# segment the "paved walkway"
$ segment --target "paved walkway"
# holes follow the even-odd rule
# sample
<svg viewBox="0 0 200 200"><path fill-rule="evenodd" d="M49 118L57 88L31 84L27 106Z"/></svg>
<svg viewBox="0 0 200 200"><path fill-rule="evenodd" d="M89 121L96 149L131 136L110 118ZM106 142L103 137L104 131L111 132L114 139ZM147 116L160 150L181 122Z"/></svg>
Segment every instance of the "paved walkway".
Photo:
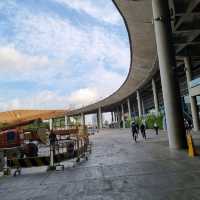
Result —
<svg viewBox="0 0 200 200"><path fill-rule="evenodd" d="M168 199L179 200L189 199L193 200L200 199L200 161L199 157L189 159L185 151L169 151L165 133L158 136L152 133L148 133L148 139L144 142L140 137L140 141L136 144L132 141L131 135L128 130L105 130L92 137L93 145L93 151L88 162L84 162L74 168L70 167L63 172L48 172L40 171L32 173L26 170L23 175L16 177L0 178L0 199L3 200L90 200L152 200Z"/></svg>

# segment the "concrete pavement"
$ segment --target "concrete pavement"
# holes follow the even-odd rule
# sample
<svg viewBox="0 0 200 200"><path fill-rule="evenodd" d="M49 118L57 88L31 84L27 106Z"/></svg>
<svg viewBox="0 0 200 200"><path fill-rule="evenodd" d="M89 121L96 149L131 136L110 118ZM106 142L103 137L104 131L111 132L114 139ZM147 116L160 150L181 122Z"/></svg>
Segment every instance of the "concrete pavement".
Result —
<svg viewBox="0 0 200 200"><path fill-rule="evenodd" d="M46 173L43 169L37 170L33 173L29 173L29 169L19 177L10 177L0 178L0 200L54 200L107 200L137 200L178 199L199 199L200 193L200 161L199 157L189 158L185 151L175 151L169 150L166 134L163 133L157 136L153 133L148 133L146 141L139 137L139 142L135 144L128 129L122 130L117 129L113 130L104 130L94 136L90 137L93 143L93 151L89 158L89 162L84 162L74 167L67 167L64 172L60 171Z"/></svg>

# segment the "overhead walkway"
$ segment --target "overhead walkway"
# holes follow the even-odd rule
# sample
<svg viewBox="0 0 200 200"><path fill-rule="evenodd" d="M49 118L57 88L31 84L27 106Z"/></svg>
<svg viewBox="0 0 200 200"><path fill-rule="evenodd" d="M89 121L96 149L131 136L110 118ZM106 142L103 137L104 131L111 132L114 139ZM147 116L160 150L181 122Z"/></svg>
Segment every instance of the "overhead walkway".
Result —
<svg viewBox="0 0 200 200"><path fill-rule="evenodd" d="M167 146L167 137L165 133L161 133L157 136L153 133L148 133L146 142L141 137L136 145L132 140L131 134L128 129L117 129L115 130L104 130L92 137L93 145L92 153L88 161L75 166L74 168L67 165L65 171L51 172L46 173L43 168L39 171L33 171L36 169L23 170L22 175L17 177L12 177L0 178L0 194L1 200L25 200L29 199L34 200L99 200L131 200L138 199L151 200L169 199L173 200L182 199L190 199L199 200L200 181L199 177L200 171L200 162L199 158L190 159L184 151L169 150Z"/></svg>

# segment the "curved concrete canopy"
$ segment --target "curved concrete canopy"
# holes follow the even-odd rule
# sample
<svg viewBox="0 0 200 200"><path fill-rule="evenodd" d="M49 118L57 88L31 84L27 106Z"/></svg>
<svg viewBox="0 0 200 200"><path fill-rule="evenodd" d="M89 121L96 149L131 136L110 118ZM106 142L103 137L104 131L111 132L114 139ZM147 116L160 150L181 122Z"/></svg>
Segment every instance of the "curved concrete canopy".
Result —
<svg viewBox="0 0 200 200"><path fill-rule="evenodd" d="M131 56L131 61L128 76L123 84L118 90L108 97L98 102L79 109L73 110L67 113L67 115L77 115L81 113L91 113L96 111L100 107L104 108L105 107L111 106L119 103L132 94L146 83L152 77L156 70L156 64L155 66L156 56L156 48L154 32L154 28L152 22L152 8L151 1L147 0L139 1L132 1L112 0L121 14L124 20L129 36Z"/></svg>

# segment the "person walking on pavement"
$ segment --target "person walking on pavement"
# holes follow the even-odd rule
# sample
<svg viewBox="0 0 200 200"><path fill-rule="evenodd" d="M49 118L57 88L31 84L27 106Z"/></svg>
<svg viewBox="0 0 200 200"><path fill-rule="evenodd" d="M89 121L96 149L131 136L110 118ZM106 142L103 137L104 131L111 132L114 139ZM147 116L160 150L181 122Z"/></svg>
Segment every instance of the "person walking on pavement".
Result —
<svg viewBox="0 0 200 200"><path fill-rule="evenodd" d="M139 134L139 127L138 123L136 123L137 135Z"/></svg>
<svg viewBox="0 0 200 200"><path fill-rule="evenodd" d="M143 138L146 140L146 129L145 131L146 128L143 122L142 123L140 127L140 130Z"/></svg>
<svg viewBox="0 0 200 200"><path fill-rule="evenodd" d="M57 140L56 134L53 133L53 131L50 131L49 137L50 149L52 148L53 152L53 155L55 155L55 148Z"/></svg>
<svg viewBox="0 0 200 200"><path fill-rule="evenodd" d="M156 133L157 136L158 134L158 128L159 128L156 122L154 124L154 129Z"/></svg>
<svg viewBox="0 0 200 200"><path fill-rule="evenodd" d="M184 124L187 135L190 131L190 127L189 122L185 119L184 118Z"/></svg>
<svg viewBox="0 0 200 200"><path fill-rule="evenodd" d="M134 120L131 124L132 135L134 140L136 141L134 142L137 142L138 132L137 126Z"/></svg>

